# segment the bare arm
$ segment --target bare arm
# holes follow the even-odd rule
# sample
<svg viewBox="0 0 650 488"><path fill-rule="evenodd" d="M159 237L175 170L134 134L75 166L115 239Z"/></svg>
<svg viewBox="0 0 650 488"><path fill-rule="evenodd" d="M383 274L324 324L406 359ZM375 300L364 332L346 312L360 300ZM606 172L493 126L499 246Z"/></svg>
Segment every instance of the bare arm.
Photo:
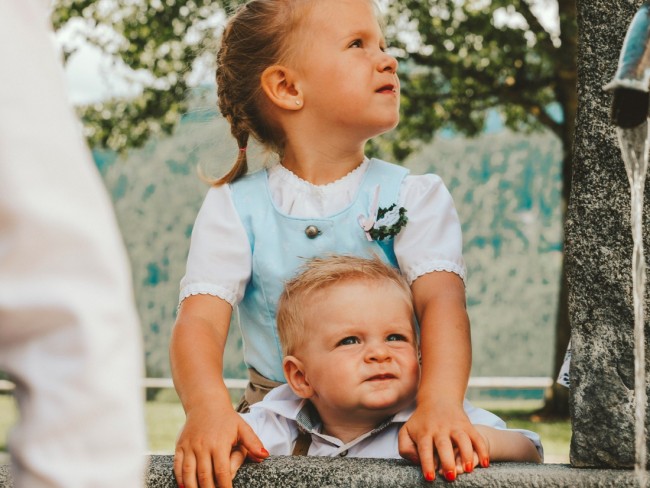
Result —
<svg viewBox="0 0 650 488"><path fill-rule="evenodd" d="M469 421L463 409L463 401L468 382L471 363L471 344L469 322L465 306L465 293L463 281L455 273L441 272L432 272L418 278L412 285L415 308L421 331L422 375L417 400L417 409L400 433L400 453L406 458L420 463L425 479L432 480L436 469L436 455L446 479L452 480L456 478L455 446L458 450L464 467L472 465L475 451L478 455L482 465L489 465L488 450L483 439Z"/></svg>
<svg viewBox="0 0 650 488"><path fill-rule="evenodd" d="M528 438L519 432L497 429L487 426L479 425L475 425L476 429L483 435L486 440L489 447L490 459L493 461L526 462L540 463L542 460L538 451L534 443Z"/></svg>
<svg viewBox="0 0 650 488"><path fill-rule="evenodd" d="M230 487L236 469L232 470L230 460L231 451L234 446L242 445L252 458L263 459L268 455L259 440L250 428L233 409L228 391L223 380L223 355L227 337L232 309L229 303L221 299L207 295L195 295L185 299L181 305L170 343L170 357L173 380L186 414L186 422L177 441L174 465L174 472L179 486L187 488L213 488L215 477L219 487Z"/></svg>

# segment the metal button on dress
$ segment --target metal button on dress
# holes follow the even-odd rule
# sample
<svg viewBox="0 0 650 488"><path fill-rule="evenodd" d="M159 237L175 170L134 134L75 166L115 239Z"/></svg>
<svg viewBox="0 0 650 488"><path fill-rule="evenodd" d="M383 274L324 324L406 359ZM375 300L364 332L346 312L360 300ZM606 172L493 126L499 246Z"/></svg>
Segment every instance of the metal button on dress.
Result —
<svg viewBox="0 0 650 488"><path fill-rule="evenodd" d="M343 457L347 456L348 452L348 450L345 450L339 453L339 457Z"/></svg>
<svg viewBox="0 0 650 488"><path fill-rule="evenodd" d="M321 232L317 227L313 225L308 225L310 226L306 227L305 232L306 236L310 239L314 239L315 238L322 233Z"/></svg>

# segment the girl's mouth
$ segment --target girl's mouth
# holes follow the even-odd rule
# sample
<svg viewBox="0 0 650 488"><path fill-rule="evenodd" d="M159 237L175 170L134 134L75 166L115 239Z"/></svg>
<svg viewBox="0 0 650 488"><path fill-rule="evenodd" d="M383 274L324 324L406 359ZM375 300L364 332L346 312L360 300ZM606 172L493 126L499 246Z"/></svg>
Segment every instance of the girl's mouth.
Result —
<svg viewBox="0 0 650 488"><path fill-rule="evenodd" d="M394 85L385 85L375 91L378 93L387 94L391 94L395 93L395 89Z"/></svg>

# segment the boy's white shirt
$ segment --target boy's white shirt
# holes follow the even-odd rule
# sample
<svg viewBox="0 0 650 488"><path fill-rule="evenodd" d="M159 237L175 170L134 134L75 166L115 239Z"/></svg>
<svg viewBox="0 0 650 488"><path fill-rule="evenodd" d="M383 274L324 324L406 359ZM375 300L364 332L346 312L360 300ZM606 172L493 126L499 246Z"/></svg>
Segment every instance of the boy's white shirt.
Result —
<svg viewBox="0 0 650 488"><path fill-rule="evenodd" d="M313 410L308 401L295 395L289 386L285 384L272 390L262 402L252 405L249 413L241 414L244 419L253 429L271 455L291 455L300 429L311 434L312 441L307 455L333 457L340 456L374 458L400 458L398 447L398 433L403 424L409 419L415 408L415 404L399 412L385 423L347 443L343 443L340 439L320 433L321 423L309 413ZM464 408L472 423L520 433L532 441L543 460L543 449L539 436L531 431L520 429L507 429L505 422L494 414L476 407L465 401Z"/></svg>

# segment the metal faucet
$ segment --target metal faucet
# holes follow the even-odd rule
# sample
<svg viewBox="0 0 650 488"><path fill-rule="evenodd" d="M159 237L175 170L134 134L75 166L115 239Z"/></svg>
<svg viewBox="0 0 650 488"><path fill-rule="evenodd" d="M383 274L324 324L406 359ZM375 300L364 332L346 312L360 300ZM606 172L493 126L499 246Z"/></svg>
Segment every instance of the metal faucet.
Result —
<svg viewBox="0 0 650 488"><path fill-rule="evenodd" d="M635 15L627 31L619 59L618 68L613 80L604 87L605 90L614 92L611 110L611 119L615 125L624 128L634 128L648 119L648 108L650 97L650 0L646 0Z"/></svg>

